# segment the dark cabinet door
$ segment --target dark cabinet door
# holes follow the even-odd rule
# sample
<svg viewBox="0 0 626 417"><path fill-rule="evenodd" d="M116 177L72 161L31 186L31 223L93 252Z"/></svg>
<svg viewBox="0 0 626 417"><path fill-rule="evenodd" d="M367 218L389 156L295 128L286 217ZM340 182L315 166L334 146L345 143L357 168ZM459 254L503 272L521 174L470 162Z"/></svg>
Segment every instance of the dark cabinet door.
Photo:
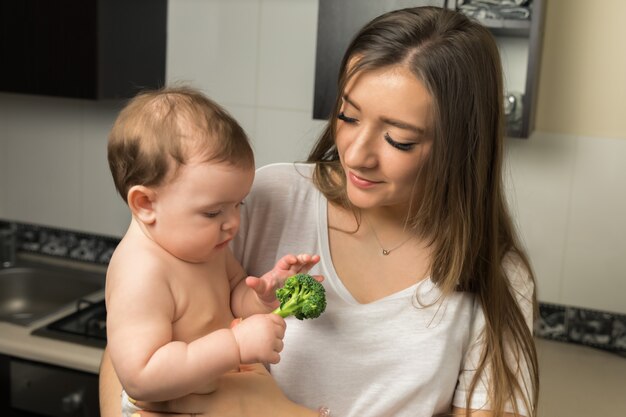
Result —
<svg viewBox="0 0 626 417"><path fill-rule="evenodd" d="M59 96L82 97L93 97L96 93L96 74L97 50L94 46L96 42L96 3L91 1L39 1L21 0L8 1L2 0L0 12L1 41L0 89L4 91Z"/></svg>
<svg viewBox="0 0 626 417"><path fill-rule="evenodd" d="M166 22L167 0L0 0L0 91L20 93L92 99L132 97L138 89L148 87L154 88L163 85L165 74Z"/></svg>
<svg viewBox="0 0 626 417"><path fill-rule="evenodd" d="M24 360L0 354L0 416L5 417L99 417L98 375L83 372L31 361Z"/></svg>

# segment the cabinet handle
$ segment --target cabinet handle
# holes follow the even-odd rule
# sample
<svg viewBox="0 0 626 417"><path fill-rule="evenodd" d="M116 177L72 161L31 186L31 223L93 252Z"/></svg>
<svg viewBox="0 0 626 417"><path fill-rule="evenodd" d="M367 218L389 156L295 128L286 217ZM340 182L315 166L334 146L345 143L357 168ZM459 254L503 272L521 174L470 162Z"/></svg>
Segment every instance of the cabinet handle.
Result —
<svg viewBox="0 0 626 417"><path fill-rule="evenodd" d="M75 412L83 407L84 399L84 393L82 390L71 393L66 396L62 398L62 408L64 412L71 413Z"/></svg>

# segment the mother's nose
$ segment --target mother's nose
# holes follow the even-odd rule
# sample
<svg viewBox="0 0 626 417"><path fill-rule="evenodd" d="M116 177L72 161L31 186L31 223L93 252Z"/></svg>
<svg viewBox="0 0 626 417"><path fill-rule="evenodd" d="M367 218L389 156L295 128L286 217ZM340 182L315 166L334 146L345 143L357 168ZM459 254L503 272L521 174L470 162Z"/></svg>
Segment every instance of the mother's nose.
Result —
<svg viewBox="0 0 626 417"><path fill-rule="evenodd" d="M377 151L378 143L377 145L375 135L370 129L365 128L361 129L347 141L344 156L344 162L351 167L359 167L372 168L378 163Z"/></svg>

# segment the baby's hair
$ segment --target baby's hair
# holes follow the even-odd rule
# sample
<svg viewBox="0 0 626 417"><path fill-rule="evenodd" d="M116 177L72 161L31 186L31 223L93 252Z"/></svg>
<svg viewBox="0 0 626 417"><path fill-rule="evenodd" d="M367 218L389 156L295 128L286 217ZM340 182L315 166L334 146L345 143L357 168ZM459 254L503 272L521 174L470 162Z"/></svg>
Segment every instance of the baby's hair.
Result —
<svg viewBox="0 0 626 417"><path fill-rule="evenodd" d="M120 113L110 133L108 143L108 161L116 188L126 202L129 189L134 185L157 186L163 183L168 173L175 173L178 167L187 163L192 158L200 158L204 162L212 161L228 163L245 168L254 168L254 157L247 135L235 119L230 116L226 110L197 90L187 87L171 87L141 92L131 100Z"/></svg>

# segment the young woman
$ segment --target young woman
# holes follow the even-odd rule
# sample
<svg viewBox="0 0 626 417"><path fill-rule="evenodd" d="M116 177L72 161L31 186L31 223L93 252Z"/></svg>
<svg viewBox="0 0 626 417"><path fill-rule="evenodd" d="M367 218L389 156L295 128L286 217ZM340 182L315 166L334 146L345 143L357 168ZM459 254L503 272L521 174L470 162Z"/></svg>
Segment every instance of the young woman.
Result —
<svg viewBox="0 0 626 417"><path fill-rule="evenodd" d="M144 408L207 416L377 416L429 416L437 415L494 416L513 415L536 416L538 381L537 359L531 332L535 303L534 282L528 261L518 242L506 206L501 176L503 136L502 73L496 44L486 29L454 11L429 7L394 11L374 19L357 34L344 56L334 117L304 164L277 164L260 169L242 212L242 225L233 249L250 275L269 268L281 254L297 250L321 254L321 261L311 272L324 275L328 298L327 311L318 319L306 322L288 321L281 362L271 368L271 377L261 366L223 377L215 394L189 397L163 405L145 404ZM103 417L112 417L119 388L105 356L102 372ZM165 414L141 412L142 416L160 416Z"/></svg>

